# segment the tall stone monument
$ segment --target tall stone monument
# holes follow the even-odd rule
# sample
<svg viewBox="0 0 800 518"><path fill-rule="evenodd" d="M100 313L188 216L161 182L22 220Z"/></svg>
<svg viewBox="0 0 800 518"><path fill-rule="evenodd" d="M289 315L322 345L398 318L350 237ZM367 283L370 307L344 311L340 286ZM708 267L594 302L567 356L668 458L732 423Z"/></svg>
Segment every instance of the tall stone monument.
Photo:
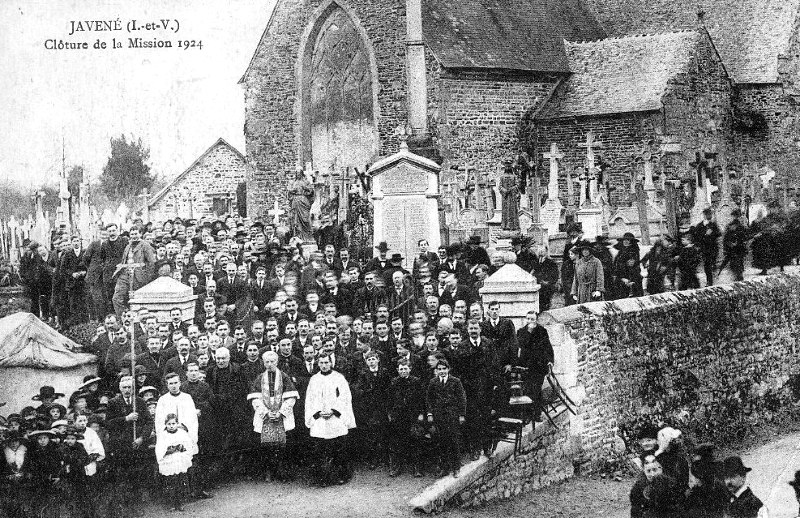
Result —
<svg viewBox="0 0 800 518"><path fill-rule="evenodd" d="M540 212L540 220L541 224L547 231L550 236L557 233L559 229L559 224L561 220L563 208L558 196L558 181L559 161L564 158L564 154L560 152L556 143L551 143L550 153L544 153L543 157L549 160L549 171L548 196L546 201Z"/></svg>
<svg viewBox="0 0 800 518"><path fill-rule="evenodd" d="M602 147L602 143L594 140L593 132L589 131L586 136L586 142L578 145L586 148L586 157L585 162L586 176L581 178L581 203L576 215L576 220L581 223L585 239L592 240L598 235L602 233L603 219L603 210L600 204L600 197L598 191L598 174L600 170L596 163L595 148ZM588 180L588 194L585 190L585 184Z"/></svg>
<svg viewBox="0 0 800 518"><path fill-rule="evenodd" d="M404 141L398 153L380 160L373 164L368 171L373 180L372 197L374 209L374 245L386 240L391 252L403 254L405 265L409 268L417 250L418 239L427 239L432 250L436 250L441 245L438 208L439 188L438 177L441 168L436 162L410 152Z"/></svg>

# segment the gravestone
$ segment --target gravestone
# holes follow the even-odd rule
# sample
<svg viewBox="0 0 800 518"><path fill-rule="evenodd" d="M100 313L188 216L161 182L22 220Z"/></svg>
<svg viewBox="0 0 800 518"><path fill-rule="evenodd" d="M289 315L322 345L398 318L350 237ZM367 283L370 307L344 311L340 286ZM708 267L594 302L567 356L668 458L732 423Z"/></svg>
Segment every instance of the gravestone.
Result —
<svg viewBox="0 0 800 518"><path fill-rule="evenodd" d="M548 193L548 197L540 212L540 224L550 235L557 234L562 215L563 207L558 196L558 166L559 160L563 159L565 155L559 151L557 144L553 143L549 153L544 153L543 157L549 160L550 164L549 172Z"/></svg>
<svg viewBox="0 0 800 518"><path fill-rule="evenodd" d="M418 239L427 239L432 250L436 250L440 244L440 235L438 210L439 186L438 180L440 166L431 160L410 152L404 141L398 153L378 161L370 167L369 172L373 179L374 233L374 245L386 241L392 253L400 252L408 269L416 253Z"/></svg>

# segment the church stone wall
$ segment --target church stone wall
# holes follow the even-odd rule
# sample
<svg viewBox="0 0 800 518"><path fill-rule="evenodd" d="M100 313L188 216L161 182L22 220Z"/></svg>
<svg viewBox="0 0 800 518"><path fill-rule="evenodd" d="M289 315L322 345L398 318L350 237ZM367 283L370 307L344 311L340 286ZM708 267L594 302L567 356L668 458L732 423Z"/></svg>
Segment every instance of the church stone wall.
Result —
<svg viewBox="0 0 800 518"><path fill-rule="evenodd" d="M180 215L185 216L182 212L189 206L177 206L173 194L180 198L187 194L196 197L192 203L192 211L195 218L211 215L214 198L226 198L230 200L231 209L235 214L237 210L237 187L239 183L245 181L245 162L240 156L225 145L218 145L204 157L187 174L172 185L164 196L154 204L150 206L150 217L152 221L158 221L162 222Z"/></svg>
<svg viewBox="0 0 800 518"><path fill-rule="evenodd" d="M644 433L651 434L661 421L679 428L695 441L733 444L745 437L758 432L759 427L796 417L795 402L800 391L800 363L796 353L800 336L800 274L770 276L724 286L604 303L586 304L587 314L568 308L551 311L551 316L565 320L564 326L574 352L565 356L574 358L574 365L566 367L567 373L573 372L577 381L572 394L581 394L582 402L571 428L581 434L583 451L598 464L623 440L629 448Z"/></svg>
<svg viewBox="0 0 800 518"><path fill-rule="evenodd" d="M443 167L466 165L474 166L480 173L487 172L498 178L503 160L513 160L521 150L519 143L520 122L528 111L536 109L550 95L557 81L557 77L505 72L474 72L441 70L438 74L437 86L433 93L436 108L433 125L440 153L444 161Z"/></svg>
<svg viewBox="0 0 800 518"><path fill-rule="evenodd" d="M568 119L545 119L535 121L526 134L526 149L530 155L541 162L546 171L547 164L542 157L542 153L548 152L552 143L556 143L565 156L560 165L559 182L559 198L564 206L568 206L566 178L566 172L569 171L573 182L577 181L578 176L583 173L587 149L578 145L585 142L587 133L592 131L596 140L603 144L603 148L595 151L609 167L606 171L607 177L602 180L607 181L615 188L609 193L609 201L613 207L632 205L632 196L630 189L632 173L642 167L636 163L636 158L640 154L643 142L656 138L656 128L661 124L661 114L655 113L622 114L597 117L584 117ZM573 187L576 203L579 198L579 188L576 182Z"/></svg>
<svg viewBox="0 0 800 518"><path fill-rule="evenodd" d="M733 153L734 159L731 165L740 172L746 168L752 170L767 166L776 171L778 178L788 178L791 186L797 186L800 179L800 149L798 136L800 132L800 107L796 101L786 94L783 87L777 83L770 85L736 85L734 95L735 117L733 139Z"/></svg>
<svg viewBox="0 0 800 518"><path fill-rule="evenodd" d="M245 95L245 127L248 192L248 213L255 217L260 216L277 199L285 204L285 188L297 165L302 165L301 149L302 129L299 114L297 65L303 33L317 9L328 2L317 0L283 0L277 3L265 36L256 51L251 68L244 83ZM373 51L377 70L371 71L377 78L378 112L376 116L380 143L379 156L387 156L399 150L399 137L395 129L406 124L405 1L343 0L339 5L354 14L367 36L366 45Z"/></svg>

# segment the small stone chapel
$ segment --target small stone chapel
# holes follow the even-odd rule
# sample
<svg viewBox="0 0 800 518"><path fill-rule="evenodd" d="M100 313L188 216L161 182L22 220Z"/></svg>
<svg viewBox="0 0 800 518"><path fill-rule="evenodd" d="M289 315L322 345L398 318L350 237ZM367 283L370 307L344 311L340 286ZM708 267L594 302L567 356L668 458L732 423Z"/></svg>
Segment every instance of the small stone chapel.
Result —
<svg viewBox="0 0 800 518"><path fill-rule="evenodd" d="M608 218L634 205L634 182L642 178L643 162L650 163L659 197L667 177L710 187L739 176L774 170L776 184L794 188L800 163L800 116L796 82L800 60L800 0L279 0L241 81L245 94L246 177L249 214L260 215L276 201L285 203L285 187L298 166L324 171L354 168L360 171L397 152L405 139L411 151L440 164L440 193L458 191L452 172L471 171L496 185L506 162L525 154L543 188L548 185L548 160L543 157L555 143L559 151L557 196L563 206L578 205L578 179L586 165L588 134L607 188Z"/></svg>

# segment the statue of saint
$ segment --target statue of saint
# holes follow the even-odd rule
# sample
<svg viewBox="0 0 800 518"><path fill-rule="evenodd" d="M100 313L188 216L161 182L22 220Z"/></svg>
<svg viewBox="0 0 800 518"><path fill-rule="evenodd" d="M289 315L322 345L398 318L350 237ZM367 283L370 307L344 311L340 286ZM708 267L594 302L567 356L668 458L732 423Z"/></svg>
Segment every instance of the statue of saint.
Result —
<svg viewBox="0 0 800 518"><path fill-rule="evenodd" d="M311 221L311 209L314 199L314 189L310 179L308 179L302 169L298 169L295 180L290 181L288 187L288 194L290 203L289 220L289 225L293 236L300 238L305 242L313 240Z"/></svg>
<svg viewBox="0 0 800 518"><path fill-rule="evenodd" d="M519 183L518 178L510 162L506 162L503 174L500 180L499 190L502 197L502 209L501 230L516 231L520 229L519 216L520 194Z"/></svg>

